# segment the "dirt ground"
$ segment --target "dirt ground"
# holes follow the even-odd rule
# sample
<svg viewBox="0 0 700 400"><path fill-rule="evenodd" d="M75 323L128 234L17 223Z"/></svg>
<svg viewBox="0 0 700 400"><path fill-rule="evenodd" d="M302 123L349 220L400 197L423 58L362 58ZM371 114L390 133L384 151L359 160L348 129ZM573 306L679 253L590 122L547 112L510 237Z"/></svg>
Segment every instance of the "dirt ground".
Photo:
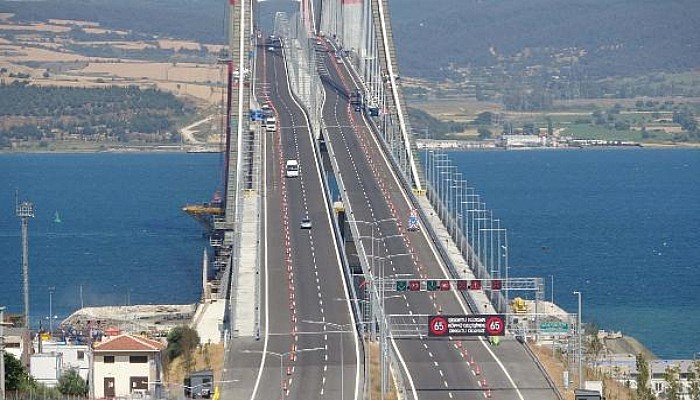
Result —
<svg viewBox="0 0 700 400"><path fill-rule="evenodd" d="M214 381L221 381L224 356L224 348L223 344L213 344L206 346L200 346L195 356L195 366L193 371L212 369L214 373ZM175 395L171 398L180 398L179 394L183 393L182 385L184 384L185 371L182 365L182 360L179 358L170 363L164 377L165 384L170 394ZM208 350L208 356L209 362L207 365L206 354Z"/></svg>
<svg viewBox="0 0 700 400"><path fill-rule="evenodd" d="M566 360L559 355L553 355L551 348L530 344L529 346L545 368L557 387L563 393L565 400L574 400L574 388L578 387L578 374L574 372L570 379L569 391L564 391L563 387L563 373L566 367ZM602 380L605 393L606 400L632 400L631 391L621 383L589 368L585 368L584 380Z"/></svg>

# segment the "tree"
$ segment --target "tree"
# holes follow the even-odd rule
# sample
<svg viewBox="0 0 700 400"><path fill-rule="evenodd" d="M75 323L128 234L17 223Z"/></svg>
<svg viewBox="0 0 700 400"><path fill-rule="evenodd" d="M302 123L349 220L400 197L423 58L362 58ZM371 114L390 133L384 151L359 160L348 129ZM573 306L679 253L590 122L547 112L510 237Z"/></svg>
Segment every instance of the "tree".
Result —
<svg viewBox="0 0 700 400"><path fill-rule="evenodd" d="M636 357L637 378L636 379L637 383L637 387L635 395L635 400L654 400L655 398L651 390L650 383L650 375L649 366L647 361L640 352Z"/></svg>
<svg viewBox="0 0 700 400"><path fill-rule="evenodd" d="M483 140L492 138L492 133L488 128L481 126L477 129L479 139Z"/></svg>
<svg viewBox="0 0 700 400"><path fill-rule="evenodd" d="M479 125L491 125L493 122L493 113L491 112L483 112L479 114L478 114L474 121L474 124Z"/></svg>
<svg viewBox="0 0 700 400"><path fill-rule="evenodd" d="M600 354L604 349L604 345L603 341L599 338L597 334L590 336L587 342L587 350L586 348L587 353L593 360L595 366L597 367L598 358Z"/></svg>
<svg viewBox="0 0 700 400"><path fill-rule="evenodd" d="M666 395L667 400L681 400L682 387L680 381L680 367L678 366L670 367L672 366L667 366L664 373L664 380L667 382Z"/></svg>
<svg viewBox="0 0 700 400"><path fill-rule="evenodd" d="M4 353L5 369L5 387L7 391L21 391L25 389L30 385L31 379L25 366L21 362L12 355L8 353Z"/></svg>
<svg viewBox="0 0 700 400"><path fill-rule="evenodd" d="M167 360L173 360L178 357L182 356L183 358L182 362L186 372L190 372L194 367L194 353L200 343L200 339L195 329L185 326L179 326L174 328L169 332L167 337L168 345L166 349L166 354Z"/></svg>
<svg viewBox="0 0 700 400"><path fill-rule="evenodd" d="M57 387L60 393L66 395L81 396L85 396L88 392L89 388L87 383L79 374L75 369L70 369L64 373L63 373L59 379Z"/></svg>

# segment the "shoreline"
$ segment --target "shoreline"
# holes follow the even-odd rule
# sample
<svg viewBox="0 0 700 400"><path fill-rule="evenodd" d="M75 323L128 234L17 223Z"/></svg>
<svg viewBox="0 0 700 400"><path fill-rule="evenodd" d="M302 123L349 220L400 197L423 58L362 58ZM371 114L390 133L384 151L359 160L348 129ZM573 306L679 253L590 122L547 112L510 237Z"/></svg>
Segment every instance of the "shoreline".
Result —
<svg viewBox="0 0 700 400"><path fill-rule="evenodd" d="M632 148L653 149L696 149L700 148L700 142L682 143L646 143L642 142L636 143L613 145L604 144L598 145L562 146L498 146L493 142L471 141L473 140L432 139L428 140L420 139L416 139L418 151L432 150L455 151L541 151L603 149L628 149Z"/></svg>
<svg viewBox="0 0 700 400"><path fill-rule="evenodd" d="M183 146L177 145L173 146L167 145L137 146L130 146L125 146L101 148L69 149L32 149L10 150L0 150L0 155L17 154L97 154L101 153L124 154L145 154L168 153L221 153L224 151L216 149L219 146L197 146L187 145Z"/></svg>
<svg viewBox="0 0 700 400"><path fill-rule="evenodd" d="M627 149L631 148L654 149L700 149L700 142L696 143L638 143L634 145L624 145L567 146L555 147L546 146L528 147L508 147L496 146L487 142L479 142L463 140L432 140L428 143L418 139L419 146L417 146L418 151L431 150L456 151L523 151L570 150L605 149ZM162 153L222 153L218 145L171 145L167 144L157 145L127 145L123 146L74 148L54 148L0 149L0 155L13 154L86 154L109 153L141 153L145 154Z"/></svg>

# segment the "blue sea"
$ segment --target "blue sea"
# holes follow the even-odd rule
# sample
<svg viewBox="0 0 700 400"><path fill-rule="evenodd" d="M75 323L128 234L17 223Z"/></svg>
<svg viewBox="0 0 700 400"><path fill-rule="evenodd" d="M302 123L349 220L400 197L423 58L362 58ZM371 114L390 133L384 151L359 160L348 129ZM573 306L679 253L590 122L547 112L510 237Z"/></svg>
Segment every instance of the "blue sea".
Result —
<svg viewBox="0 0 700 400"><path fill-rule="evenodd" d="M700 261L700 149L613 149L603 150L511 151L453 152L450 157L508 229L511 275L544 277L549 289L550 275L554 276L555 301L572 312L576 307L575 289L583 293L583 320L636 337L661 358L689 358L700 349ZM37 216L30 222L30 270L32 323L36 326L49 315L49 286L56 286L52 311L62 319L80 306L80 286L85 305L191 303L200 298L201 254L206 242L199 225L180 210L185 203L208 201L221 182L222 157L217 154L102 154L48 154L0 155L0 302L17 314L22 311L20 224L14 213L14 192L34 202ZM62 223L53 222L58 210Z"/></svg>
<svg viewBox="0 0 700 400"><path fill-rule="evenodd" d="M29 199L34 203L35 217L29 221L30 309L32 326L38 326L40 319L46 324L49 313L49 287L55 287L53 298L53 314L63 319L80 306L80 286L85 306L113 304L180 304L197 302L201 293L201 257L207 242L198 223L180 210L185 203L209 201L221 178L219 154L101 154L10 154L0 155L0 304L7 305L9 312L22 313L21 242L20 220L15 216L15 190L19 191L20 200ZM54 222L56 213L60 216L61 223Z"/></svg>
<svg viewBox="0 0 700 400"><path fill-rule="evenodd" d="M700 149L636 149L625 149L455 152L449 154L454 163L508 229L511 276L544 277L547 287L546 299L551 297L551 275L554 276L554 301L571 312L576 312L577 300L572 291L582 291L582 315L584 322L593 322L606 330L619 330L638 339L656 355L663 358L691 358L695 352L700 352L700 205Z"/></svg>

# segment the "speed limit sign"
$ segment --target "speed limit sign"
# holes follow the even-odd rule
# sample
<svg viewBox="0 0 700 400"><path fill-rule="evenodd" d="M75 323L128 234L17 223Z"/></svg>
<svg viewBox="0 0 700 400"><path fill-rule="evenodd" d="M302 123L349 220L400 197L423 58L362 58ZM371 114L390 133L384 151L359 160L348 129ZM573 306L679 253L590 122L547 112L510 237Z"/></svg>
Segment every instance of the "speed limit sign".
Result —
<svg viewBox="0 0 700 400"><path fill-rule="evenodd" d="M505 324L501 316L490 316L486 321L485 328L488 335L493 336L498 336L503 334L505 328Z"/></svg>
<svg viewBox="0 0 700 400"><path fill-rule="evenodd" d="M506 320L504 315L487 314L475 314L471 315L433 315L428 317L428 332L429 336L436 337L470 336L504 336L506 328Z"/></svg>
<svg viewBox="0 0 700 400"><path fill-rule="evenodd" d="M430 336L443 336L447 333L448 325L446 319L440 316L436 316L430 318L429 325L429 332Z"/></svg>

